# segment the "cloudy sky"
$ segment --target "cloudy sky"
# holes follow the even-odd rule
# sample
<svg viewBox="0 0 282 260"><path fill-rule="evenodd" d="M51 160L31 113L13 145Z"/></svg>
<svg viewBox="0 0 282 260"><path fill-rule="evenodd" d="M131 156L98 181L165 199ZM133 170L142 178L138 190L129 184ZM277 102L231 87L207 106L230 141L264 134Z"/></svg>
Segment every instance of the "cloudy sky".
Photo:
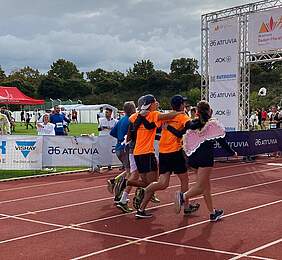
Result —
<svg viewBox="0 0 282 260"><path fill-rule="evenodd" d="M145 59L152 59L156 69L169 70L172 59L182 57L189 57L200 58L200 16L205 13L254 1L238 0L110 0L0 0L1 7L0 26L0 66L8 73L16 69L28 66L39 69L42 73L48 71L52 63L60 57L74 62L82 72L102 68L108 70L119 70L124 72L138 60Z"/></svg>

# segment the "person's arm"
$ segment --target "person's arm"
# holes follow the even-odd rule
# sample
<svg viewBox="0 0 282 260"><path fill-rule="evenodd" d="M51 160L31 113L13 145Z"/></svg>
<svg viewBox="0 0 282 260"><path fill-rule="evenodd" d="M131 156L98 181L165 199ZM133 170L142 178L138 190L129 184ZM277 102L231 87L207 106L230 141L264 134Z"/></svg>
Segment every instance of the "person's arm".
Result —
<svg viewBox="0 0 282 260"><path fill-rule="evenodd" d="M160 113L158 116L158 120L161 121L159 120L167 121L172 119L178 115L180 114L184 114L186 112L182 111L179 112L175 111L171 111L173 112L165 113Z"/></svg>
<svg viewBox="0 0 282 260"><path fill-rule="evenodd" d="M118 138L117 133L117 124L115 124L115 126L111 129L110 134L112 137L117 138Z"/></svg>
<svg viewBox="0 0 282 260"><path fill-rule="evenodd" d="M223 137L224 138L218 138L217 140L221 146L223 148L229 153L232 155L236 155L237 157L237 153L230 147L226 141L227 140Z"/></svg>
<svg viewBox="0 0 282 260"><path fill-rule="evenodd" d="M167 125L167 130L169 131L179 138L180 138L185 134L188 129L195 130L199 128L200 128L200 122L197 120L193 120L191 121L187 121L183 129L179 130L176 129L170 125Z"/></svg>

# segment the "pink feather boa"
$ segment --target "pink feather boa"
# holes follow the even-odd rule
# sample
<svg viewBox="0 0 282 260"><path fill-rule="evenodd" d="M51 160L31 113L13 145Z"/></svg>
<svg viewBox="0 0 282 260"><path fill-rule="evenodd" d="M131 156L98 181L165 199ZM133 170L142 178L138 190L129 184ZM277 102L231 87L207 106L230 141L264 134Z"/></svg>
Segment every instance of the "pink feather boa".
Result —
<svg viewBox="0 0 282 260"><path fill-rule="evenodd" d="M193 153L199 148L202 143L208 140L211 140L219 138L225 137L225 130L223 126L217 119L213 118L211 118L205 125L202 129L192 130L189 129L183 137L183 148L188 157L189 156Z"/></svg>

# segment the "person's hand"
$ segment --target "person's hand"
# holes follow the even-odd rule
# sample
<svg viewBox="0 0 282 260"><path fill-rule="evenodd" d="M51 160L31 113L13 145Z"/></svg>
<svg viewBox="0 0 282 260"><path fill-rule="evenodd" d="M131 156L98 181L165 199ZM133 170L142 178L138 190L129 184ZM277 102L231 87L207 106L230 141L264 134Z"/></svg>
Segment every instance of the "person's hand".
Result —
<svg viewBox="0 0 282 260"><path fill-rule="evenodd" d="M149 114L149 110L141 110L139 113L140 115L144 117L148 115Z"/></svg>

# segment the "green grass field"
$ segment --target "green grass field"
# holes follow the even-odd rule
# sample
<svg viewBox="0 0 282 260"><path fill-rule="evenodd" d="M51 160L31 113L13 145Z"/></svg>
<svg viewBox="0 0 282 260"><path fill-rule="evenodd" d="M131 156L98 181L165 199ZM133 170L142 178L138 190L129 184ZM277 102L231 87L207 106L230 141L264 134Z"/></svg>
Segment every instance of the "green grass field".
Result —
<svg viewBox="0 0 282 260"><path fill-rule="evenodd" d="M0 179L5 179L17 177L21 177L35 175L46 174L56 172L60 172L74 170L83 169L81 168L64 168L58 167L55 172L54 169L46 170L38 171L40 170L0 170ZM98 133L98 125L96 124L89 124L83 123L85 124L70 124L69 128L70 130L69 135L72 136L79 136L82 134L90 134L94 133L97 137ZM15 132L11 133L14 135L37 135L37 132L35 126L33 129L29 126L26 130L26 126L19 123L16 124Z"/></svg>
<svg viewBox="0 0 282 260"><path fill-rule="evenodd" d="M95 133L93 134L98 135L98 124L95 123L91 124L86 123L83 123L79 124L70 124L69 128L70 130L69 135L74 136L79 136L82 134L90 134ZM26 126L19 123L16 124L15 132L11 133L14 135L37 135L37 132L35 126L33 129L29 126L27 130L26 127ZM32 125L34 126L34 122Z"/></svg>

